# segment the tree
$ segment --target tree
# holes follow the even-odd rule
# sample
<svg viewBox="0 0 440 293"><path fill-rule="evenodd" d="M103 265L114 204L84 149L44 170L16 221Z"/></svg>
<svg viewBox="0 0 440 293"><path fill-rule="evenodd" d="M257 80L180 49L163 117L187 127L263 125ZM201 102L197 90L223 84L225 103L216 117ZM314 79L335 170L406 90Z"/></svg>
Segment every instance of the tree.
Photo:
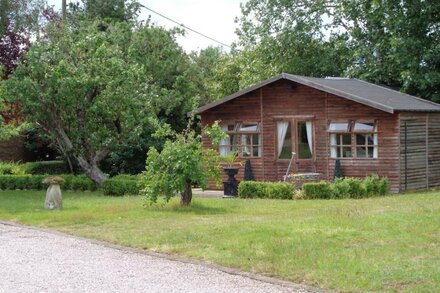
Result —
<svg viewBox="0 0 440 293"><path fill-rule="evenodd" d="M166 141L162 151L158 152L154 147L150 148L147 158L147 165L146 170L142 175L141 180L143 187L141 192L148 198L151 203L157 202L159 196L163 196L167 203L175 194L179 193L181 198L180 203L185 206L190 205L192 198L192 186L196 185L204 189L208 187L208 180L212 178L219 182L221 177L220 168L220 157L217 151L213 149L202 150L201 136L197 135L195 131L188 128L181 133L171 133L171 138ZM209 129L205 130L211 137L212 142L218 141L217 137L223 133L217 122Z"/></svg>
<svg viewBox="0 0 440 293"><path fill-rule="evenodd" d="M208 47L197 52L192 52L190 56L195 66L195 70L197 74L197 78L194 83L197 85L200 99L198 104L203 105L233 93L239 90L239 84L240 68L234 60L233 54L224 52L221 47Z"/></svg>
<svg viewBox="0 0 440 293"><path fill-rule="evenodd" d="M247 64L263 64L263 72L275 71L278 73L282 71L298 74L321 77L334 75L358 77L376 83L401 88L406 92L440 102L440 86L439 55L440 31L437 26L440 13L440 2L436 1L360 0L345 0L341 1L325 0L290 0L286 1L274 0L249 0L242 7L242 15L238 21L240 25L238 32L240 40L238 44L245 51L250 52Z"/></svg>
<svg viewBox="0 0 440 293"><path fill-rule="evenodd" d="M97 165L125 140L140 133L142 125L154 121L156 117L151 103L160 92L151 82L142 65L137 63L132 53L136 48L137 37L150 28L145 26L133 27L127 23L108 24L98 21L96 22L84 22L73 30L68 25L48 27L47 38L33 45L31 49L26 55L26 62L19 65L14 74L6 83L6 92L11 101L20 105L21 112L27 121L38 124L48 132L59 147L67 155L73 156L87 175L99 185L107 178Z"/></svg>

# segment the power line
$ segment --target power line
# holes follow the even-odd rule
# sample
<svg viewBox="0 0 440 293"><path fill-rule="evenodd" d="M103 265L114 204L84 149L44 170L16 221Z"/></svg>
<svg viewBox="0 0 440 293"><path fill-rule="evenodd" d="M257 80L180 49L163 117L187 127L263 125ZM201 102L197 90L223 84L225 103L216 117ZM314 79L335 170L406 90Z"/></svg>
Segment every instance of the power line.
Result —
<svg viewBox="0 0 440 293"><path fill-rule="evenodd" d="M188 27L182 23L180 23L158 12L154 10L143 5L142 6L142 7L164 18L176 24L181 27L197 34L208 39L224 46L231 49L231 46L228 45L224 43L206 35L189 27Z"/></svg>

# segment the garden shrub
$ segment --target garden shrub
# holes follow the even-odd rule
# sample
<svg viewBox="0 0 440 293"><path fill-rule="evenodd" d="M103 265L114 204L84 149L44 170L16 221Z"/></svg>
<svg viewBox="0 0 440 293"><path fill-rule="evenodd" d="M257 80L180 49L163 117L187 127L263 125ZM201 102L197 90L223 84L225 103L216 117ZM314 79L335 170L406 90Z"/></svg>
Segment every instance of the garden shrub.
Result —
<svg viewBox="0 0 440 293"><path fill-rule="evenodd" d="M334 198L334 194L333 190L332 185L330 182L324 181L319 181L321 182L305 183L304 182L302 189L304 197L304 198L309 199L329 199Z"/></svg>
<svg viewBox="0 0 440 293"><path fill-rule="evenodd" d="M302 193L306 199L327 199L350 198L363 198L372 196L385 195L389 193L390 185L388 178L381 178L376 175L366 177L362 180L355 178L337 178L333 183L324 181L316 183L305 183L303 186Z"/></svg>
<svg viewBox="0 0 440 293"><path fill-rule="evenodd" d="M238 193L239 197L244 198L262 198L264 197L263 192L263 190L261 182L251 181L241 181L238 187Z"/></svg>
<svg viewBox="0 0 440 293"><path fill-rule="evenodd" d="M343 179L340 181L346 182L346 183L349 187L348 193L345 194L341 197L350 198L361 198L366 197L366 193L362 181L356 178L350 177L348 177ZM333 183L333 186L337 184Z"/></svg>
<svg viewBox="0 0 440 293"><path fill-rule="evenodd" d="M67 164L63 161L41 161L37 162L31 162L23 164L22 165L26 174L36 175L43 174L57 175L62 174L66 174L70 173L70 170Z"/></svg>
<svg viewBox="0 0 440 293"><path fill-rule="evenodd" d="M112 179L105 180L103 184L102 183L102 188L104 195L110 195L121 196L130 194L131 195L135 195L139 194L140 187L139 186L138 181L131 179L132 180L110 178Z"/></svg>
<svg viewBox="0 0 440 293"><path fill-rule="evenodd" d="M5 190L12 190L19 189L23 190L27 189L44 190L49 186L41 182L49 176L45 175L28 175L0 175L0 189ZM69 175L58 175L64 179L65 179L65 183L62 184L62 189L67 190L77 190L84 191L89 190L91 191L96 190L96 185L93 181L88 178L84 176L78 176L67 174Z"/></svg>
<svg viewBox="0 0 440 293"><path fill-rule="evenodd" d="M384 177L385 178L381 178L377 184L377 195L385 195L389 193L390 191L390 183L388 178Z"/></svg>
<svg viewBox="0 0 440 293"><path fill-rule="evenodd" d="M119 174L115 176L110 178L110 179L121 180L137 180L139 179L138 175L126 174Z"/></svg>
<svg viewBox="0 0 440 293"><path fill-rule="evenodd" d="M248 181L244 181L239 184L238 193L239 197L244 198L261 198L284 199L292 199L293 197L294 186L290 183L276 182L262 182Z"/></svg>
<svg viewBox="0 0 440 293"><path fill-rule="evenodd" d="M25 174L25 171L22 164L17 163L13 162L0 162L0 175L21 175Z"/></svg>

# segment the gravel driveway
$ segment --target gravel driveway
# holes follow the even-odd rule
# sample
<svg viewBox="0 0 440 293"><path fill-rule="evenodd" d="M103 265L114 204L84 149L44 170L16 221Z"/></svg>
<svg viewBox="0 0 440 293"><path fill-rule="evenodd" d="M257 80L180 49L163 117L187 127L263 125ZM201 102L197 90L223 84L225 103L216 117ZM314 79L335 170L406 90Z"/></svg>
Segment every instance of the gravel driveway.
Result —
<svg viewBox="0 0 440 293"><path fill-rule="evenodd" d="M202 264L171 259L165 256L155 255L109 245L90 240L69 236L59 233L4 223L0 223L0 292L122 292L126 293L139 292L318 292L313 289L271 279L247 274Z"/></svg>

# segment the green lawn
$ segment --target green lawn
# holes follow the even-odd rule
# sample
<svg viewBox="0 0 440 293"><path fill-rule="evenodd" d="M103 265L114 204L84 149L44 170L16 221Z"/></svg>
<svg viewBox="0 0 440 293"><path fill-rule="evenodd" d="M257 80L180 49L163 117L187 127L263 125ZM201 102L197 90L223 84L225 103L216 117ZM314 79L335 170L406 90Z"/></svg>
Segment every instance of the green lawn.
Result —
<svg viewBox="0 0 440 293"><path fill-rule="evenodd" d="M44 191L5 191L0 193L0 219L38 226L51 228L73 234L129 246L185 256L319 287L341 291L385 291L440 292L440 192L435 192L403 195L357 200L325 200L304 201L217 199L195 198L192 207L180 208L177 199L168 205L143 206L143 199L139 197L112 198L103 196L98 193L84 193L64 192L64 211L47 211L43 209Z"/></svg>

